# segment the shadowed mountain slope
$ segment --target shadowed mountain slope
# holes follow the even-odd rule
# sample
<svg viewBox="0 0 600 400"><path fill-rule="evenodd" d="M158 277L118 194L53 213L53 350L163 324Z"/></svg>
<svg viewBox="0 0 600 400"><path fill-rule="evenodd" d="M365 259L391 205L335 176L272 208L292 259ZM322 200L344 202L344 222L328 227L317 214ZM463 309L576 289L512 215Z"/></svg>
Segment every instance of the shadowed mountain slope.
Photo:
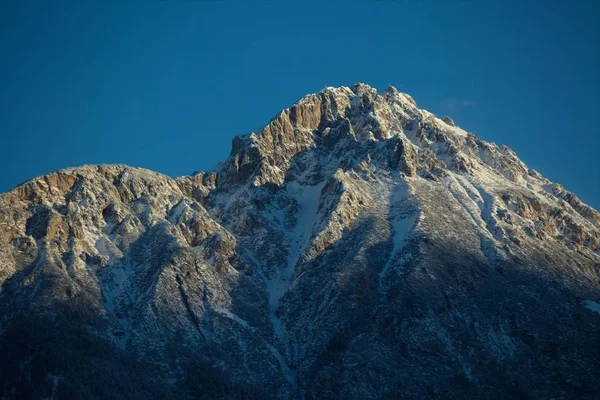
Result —
<svg viewBox="0 0 600 400"><path fill-rule="evenodd" d="M418 108L413 98L390 87L381 93L362 83L351 87L329 88L301 99L258 132L234 138L230 156L214 170L175 179L149 171L117 164L70 168L31 180L0 196L0 352L0 394L5 398L172 398L241 399L556 398L597 398L600 388L600 214L566 190L525 166L508 147L485 142L445 119Z"/></svg>

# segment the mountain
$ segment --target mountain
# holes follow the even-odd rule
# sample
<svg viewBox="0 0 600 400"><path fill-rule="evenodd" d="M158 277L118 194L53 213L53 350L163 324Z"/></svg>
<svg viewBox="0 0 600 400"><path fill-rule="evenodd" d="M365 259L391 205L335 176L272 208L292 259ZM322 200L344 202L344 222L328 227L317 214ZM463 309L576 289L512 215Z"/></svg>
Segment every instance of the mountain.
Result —
<svg viewBox="0 0 600 400"><path fill-rule="evenodd" d="M391 87L380 93L363 83L351 87L329 88L307 96L278 114L258 132L234 138L230 156L213 171L173 179L151 171L119 165L99 165L67 169L28 181L0 196L0 390L4 398L62 398L340 399L460 399L471 398L600 399L600 214L571 193L529 168L507 147L485 142L458 127L449 117L442 119L418 107L413 99Z"/></svg>

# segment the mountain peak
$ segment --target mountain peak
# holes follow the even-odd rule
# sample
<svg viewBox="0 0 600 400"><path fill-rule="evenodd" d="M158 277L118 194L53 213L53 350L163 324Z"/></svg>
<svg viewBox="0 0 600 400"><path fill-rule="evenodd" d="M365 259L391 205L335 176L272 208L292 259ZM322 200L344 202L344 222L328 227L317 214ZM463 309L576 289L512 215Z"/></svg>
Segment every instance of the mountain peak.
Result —
<svg viewBox="0 0 600 400"><path fill-rule="evenodd" d="M538 398L592 398L600 389L596 373L600 360L598 312L600 305L600 214L563 188L527 167L509 147L488 143L425 110L418 109L413 99L391 87L380 93L366 84L327 89L301 98L257 132L234 138L230 156L217 170L173 179L151 171L119 165L82 166L36 178L0 196L0 347L0 384L9 398L56 393L56 397L209 398L301 399L306 398L427 398L448 392L452 398L532 398L525 388L534 387Z"/></svg>
<svg viewBox="0 0 600 400"><path fill-rule="evenodd" d="M419 109L411 96L400 92L392 86L380 93L374 88L362 82L348 87L327 87L319 92L307 95L291 106L281 111L263 128L255 133L234 138L230 158L220 167L218 183L227 184L238 184L250 181L260 184L269 182L278 184L282 183L294 157L303 152L316 149L321 152L335 155L340 164L349 165L355 162L349 159L355 157L374 142L403 141L402 148L423 155L431 153L428 166L421 165L421 169L428 170L430 166L441 161L466 167L462 154L467 147L491 147L458 127L449 118L444 121L427 111ZM410 170L419 170L416 157ZM482 161L476 154L471 154Z"/></svg>

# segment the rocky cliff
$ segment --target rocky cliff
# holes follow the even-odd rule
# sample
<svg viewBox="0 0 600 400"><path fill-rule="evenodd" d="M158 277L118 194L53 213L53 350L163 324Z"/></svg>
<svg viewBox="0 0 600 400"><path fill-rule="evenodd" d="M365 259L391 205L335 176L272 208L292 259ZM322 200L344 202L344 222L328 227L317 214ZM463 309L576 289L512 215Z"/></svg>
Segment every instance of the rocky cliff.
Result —
<svg viewBox="0 0 600 400"><path fill-rule="evenodd" d="M301 99L258 132L234 138L230 156L214 170L175 179L146 170L119 165L100 165L68 169L31 180L0 196L0 392L3 398L277 398L281 399L518 398L600 398L600 214L566 190L525 166L508 147L485 142L453 123L418 108L413 98L390 87L381 93L362 83L351 87L329 88Z"/></svg>

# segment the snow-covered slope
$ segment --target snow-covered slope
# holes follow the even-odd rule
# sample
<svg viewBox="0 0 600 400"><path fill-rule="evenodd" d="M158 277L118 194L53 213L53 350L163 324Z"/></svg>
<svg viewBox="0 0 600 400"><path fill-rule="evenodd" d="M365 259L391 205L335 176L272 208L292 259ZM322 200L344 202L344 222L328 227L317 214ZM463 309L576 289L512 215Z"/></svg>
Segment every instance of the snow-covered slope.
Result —
<svg viewBox="0 0 600 400"><path fill-rule="evenodd" d="M132 398L393 398L594 398L599 393L600 317L593 306L600 302L600 214L561 187L525 166L509 148L485 142L456 126L450 118L441 119L417 106L413 99L391 87L381 93L362 83L351 87L329 88L305 97L279 114L259 132L234 138L231 155L214 171L174 179L148 171L120 165L84 166L36 178L0 196L0 304L0 348L8 357L2 362L4 397L113 397L126 392Z"/></svg>

